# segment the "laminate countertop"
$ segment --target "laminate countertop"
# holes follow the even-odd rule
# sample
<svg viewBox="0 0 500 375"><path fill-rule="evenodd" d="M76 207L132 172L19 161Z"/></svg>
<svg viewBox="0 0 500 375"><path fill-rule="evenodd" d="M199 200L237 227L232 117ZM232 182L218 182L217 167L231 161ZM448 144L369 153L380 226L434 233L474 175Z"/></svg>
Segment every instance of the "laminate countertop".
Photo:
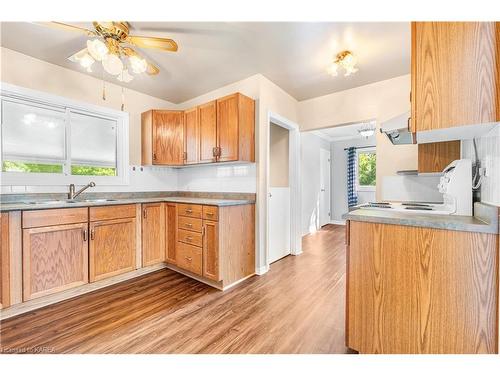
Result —
<svg viewBox="0 0 500 375"><path fill-rule="evenodd" d="M0 202L0 212L16 211L23 210L38 210L60 208L85 207L102 206L143 203L166 202L193 204L201 205L222 206L232 206L239 205L254 204L256 201L249 199L222 199L195 197L184 197L169 196L165 197L142 197L112 198L108 199L102 198L87 199L63 200L51 200L49 199L41 200L5 201Z"/></svg>
<svg viewBox="0 0 500 375"><path fill-rule="evenodd" d="M342 216L343 219L348 220L397 225L423 227L456 231L474 232L495 234L499 234L499 208L495 206L482 203L474 203L474 216L442 215L427 214L384 211L365 208L356 209L347 213Z"/></svg>

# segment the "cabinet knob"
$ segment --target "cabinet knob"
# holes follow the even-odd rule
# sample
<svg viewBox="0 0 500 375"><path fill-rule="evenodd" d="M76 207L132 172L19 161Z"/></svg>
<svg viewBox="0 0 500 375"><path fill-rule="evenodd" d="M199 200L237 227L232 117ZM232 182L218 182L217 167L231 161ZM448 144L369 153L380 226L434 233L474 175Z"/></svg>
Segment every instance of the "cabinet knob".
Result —
<svg viewBox="0 0 500 375"><path fill-rule="evenodd" d="M88 238L87 229L84 229L83 232L83 241L86 242Z"/></svg>
<svg viewBox="0 0 500 375"><path fill-rule="evenodd" d="M90 234L90 239L93 240L94 240L95 237L95 233L94 229L91 229Z"/></svg>

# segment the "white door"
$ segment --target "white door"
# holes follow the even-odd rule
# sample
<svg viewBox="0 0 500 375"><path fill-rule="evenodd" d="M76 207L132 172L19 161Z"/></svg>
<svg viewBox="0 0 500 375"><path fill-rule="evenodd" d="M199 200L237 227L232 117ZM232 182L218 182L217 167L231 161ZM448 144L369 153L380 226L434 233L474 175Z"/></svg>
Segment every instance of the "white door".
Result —
<svg viewBox="0 0 500 375"><path fill-rule="evenodd" d="M269 263L274 262L290 254L290 187L270 187L269 206L269 221L268 225L269 247L268 251L269 255Z"/></svg>
<svg viewBox="0 0 500 375"><path fill-rule="evenodd" d="M331 170L330 151L324 149L320 149L320 181L319 204L319 216L320 226L330 223L330 176Z"/></svg>

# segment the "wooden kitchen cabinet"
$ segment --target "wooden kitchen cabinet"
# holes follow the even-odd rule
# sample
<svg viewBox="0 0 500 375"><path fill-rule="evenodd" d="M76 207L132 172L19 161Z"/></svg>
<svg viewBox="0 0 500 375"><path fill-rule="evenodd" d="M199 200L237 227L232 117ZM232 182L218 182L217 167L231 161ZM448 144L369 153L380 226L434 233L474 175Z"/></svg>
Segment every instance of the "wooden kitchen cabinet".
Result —
<svg viewBox="0 0 500 375"><path fill-rule="evenodd" d="M216 162L217 150L217 105L215 100L208 103L198 106L199 116L199 133L200 139L199 148L199 163L211 163Z"/></svg>
<svg viewBox="0 0 500 375"><path fill-rule="evenodd" d="M416 132L491 122L500 121L500 23L496 22L412 22L411 91L411 131Z"/></svg>
<svg viewBox="0 0 500 375"><path fill-rule="evenodd" d="M255 161L254 148L255 148L254 121L254 100L239 93L236 93L217 100L217 161L247 161L251 162Z"/></svg>
<svg viewBox="0 0 500 375"><path fill-rule="evenodd" d="M203 220L203 276L216 281L220 281L219 254L219 226L217 222L213 221Z"/></svg>
<svg viewBox="0 0 500 375"><path fill-rule="evenodd" d="M91 207L89 211L91 220L90 225L90 233L89 256L90 281L93 282L127 272L136 270L136 212L135 205L119 205L115 206Z"/></svg>
<svg viewBox="0 0 500 375"><path fill-rule="evenodd" d="M142 165L169 165L178 166L182 165L238 161L255 162L255 101L239 93L235 93L184 111L152 110L143 113L141 118L142 122Z"/></svg>
<svg viewBox="0 0 500 375"><path fill-rule="evenodd" d="M453 161L461 158L461 141L450 141L446 142L442 142L419 144L418 147L418 173L427 173L442 172L446 166L447 166Z"/></svg>
<svg viewBox="0 0 500 375"><path fill-rule="evenodd" d="M165 207L166 227L166 261L171 264L177 264L176 258L177 259L176 253L177 245L177 204L173 203L166 203Z"/></svg>
<svg viewBox="0 0 500 375"><path fill-rule="evenodd" d="M184 151L184 111L155 110L151 110L142 114L141 118L142 128L142 165L183 165L185 156Z"/></svg>
<svg viewBox="0 0 500 375"><path fill-rule="evenodd" d="M346 339L346 346L362 353L402 353L406 354L429 353L496 353L498 349L497 334L498 326L498 236L494 234L452 231L429 228L351 221L348 226L347 267Z"/></svg>
<svg viewBox="0 0 500 375"><path fill-rule="evenodd" d="M0 309L10 306L10 257L9 234L9 213L0 213Z"/></svg>
<svg viewBox="0 0 500 375"><path fill-rule="evenodd" d="M23 229L23 300L26 301L65 290L88 283L88 223L70 224Z"/></svg>
<svg viewBox="0 0 500 375"><path fill-rule="evenodd" d="M142 204L142 265L147 266L159 263L164 262L166 258L165 243L165 210L164 203L158 202L160 203L154 203Z"/></svg>
<svg viewBox="0 0 500 375"><path fill-rule="evenodd" d="M184 112L184 164L197 164L199 161L200 143L201 141L200 136L199 115L199 111L197 107L191 109Z"/></svg>

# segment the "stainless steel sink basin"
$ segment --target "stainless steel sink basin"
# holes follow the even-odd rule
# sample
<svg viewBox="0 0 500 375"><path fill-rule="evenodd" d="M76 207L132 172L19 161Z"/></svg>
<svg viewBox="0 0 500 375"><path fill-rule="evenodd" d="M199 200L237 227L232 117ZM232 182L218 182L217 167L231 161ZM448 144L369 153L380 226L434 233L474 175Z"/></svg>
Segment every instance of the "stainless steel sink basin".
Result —
<svg viewBox="0 0 500 375"><path fill-rule="evenodd" d="M55 204L59 204L67 202L68 201L62 200L48 200L46 201L33 201L27 202L28 204L37 205L46 205Z"/></svg>
<svg viewBox="0 0 500 375"><path fill-rule="evenodd" d="M84 200L84 202L96 203L103 202L109 202L118 201L115 199L86 199L88 200Z"/></svg>
<svg viewBox="0 0 500 375"><path fill-rule="evenodd" d="M33 201L27 202L28 204L35 205L45 205L58 204L62 204L67 203L65 204L86 203L94 203L109 202L116 201L116 199L87 199L85 200L53 200L37 201Z"/></svg>

